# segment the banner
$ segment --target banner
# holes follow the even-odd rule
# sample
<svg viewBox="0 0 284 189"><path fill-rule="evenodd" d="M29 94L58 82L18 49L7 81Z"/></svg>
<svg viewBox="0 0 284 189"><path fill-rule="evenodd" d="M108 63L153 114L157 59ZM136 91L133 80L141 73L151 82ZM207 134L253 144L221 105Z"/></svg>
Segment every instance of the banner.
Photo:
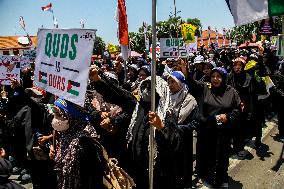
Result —
<svg viewBox="0 0 284 189"><path fill-rule="evenodd" d="M188 44L184 43L182 38L161 38L160 41L160 57L163 58L176 58L180 57L182 58L186 58L189 53L192 52L196 52L197 50L197 39L195 39L195 43L190 43Z"/></svg>
<svg viewBox="0 0 284 189"><path fill-rule="evenodd" d="M265 35L271 35L273 32L273 22L272 18L271 21L268 17L268 19L263 19L260 24L259 33Z"/></svg>
<svg viewBox="0 0 284 189"><path fill-rule="evenodd" d="M30 62L34 62L36 57L36 50L24 50L23 52L23 56L28 58Z"/></svg>
<svg viewBox="0 0 284 189"><path fill-rule="evenodd" d="M34 81L37 86L57 96L61 97L78 105L84 106L85 96L89 74L89 66L90 66L95 36L95 30L81 29L40 29L38 33L38 37L37 56L35 62L35 79Z"/></svg>
<svg viewBox="0 0 284 189"><path fill-rule="evenodd" d="M190 24L185 23L181 25L181 33L183 37L184 42L188 44L190 43L194 43L195 41L195 32L197 28L197 27L191 24Z"/></svg>
<svg viewBox="0 0 284 189"><path fill-rule="evenodd" d="M15 78L16 79L19 81L20 81L20 68L21 70L20 58L19 56L1 55L0 56L0 84L3 85L11 85L11 79Z"/></svg>

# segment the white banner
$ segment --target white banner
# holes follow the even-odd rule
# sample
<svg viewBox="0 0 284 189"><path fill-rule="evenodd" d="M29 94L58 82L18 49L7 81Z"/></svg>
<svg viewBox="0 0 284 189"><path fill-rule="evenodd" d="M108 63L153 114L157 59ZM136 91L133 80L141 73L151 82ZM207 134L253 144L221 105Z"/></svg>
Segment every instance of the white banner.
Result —
<svg viewBox="0 0 284 189"><path fill-rule="evenodd" d="M33 49L29 50L24 50L23 52L23 56L27 57L27 59L28 57L30 62L31 62L35 61L36 55L36 50L31 50Z"/></svg>
<svg viewBox="0 0 284 189"><path fill-rule="evenodd" d="M20 73L21 65L20 58L19 56L1 55L0 56L0 84L3 85L11 85L11 79L16 78L19 82L20 78Z"/></svg>
<svg viewBox="0 0 284 189"><path fill-rule="evenodd" d="M161 38L160 41L160 57L163 58L178 58L178 57L182 58L186 58L189 53L192 52L196 52L197 50L197 39L195 40L196 42L194 43L190 43L188 44L184 43L182 38Z"/></svg>
<svg viewBox="0 0 284 189"><path fill-rule="evenodd" d="M80 29L40 29L38 33L38 37L37 56L35 62L35 81L36 85L57 96L61 97L78 105L84 106L85 96L89 73L89 66L90 66L96 30Z"/></svg>

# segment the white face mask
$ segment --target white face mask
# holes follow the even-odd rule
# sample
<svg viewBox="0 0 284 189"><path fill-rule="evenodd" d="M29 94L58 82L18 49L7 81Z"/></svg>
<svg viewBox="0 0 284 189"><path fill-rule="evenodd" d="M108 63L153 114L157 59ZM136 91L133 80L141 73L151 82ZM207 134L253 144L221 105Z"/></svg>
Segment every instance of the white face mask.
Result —
<svg viewBox="0 0 284 189"><path fill-rule="evenodd" d="M53 128L57 131L64 131L68 129L69 128L69 124L67 118L66 120L62 120L55 118L54 117L51 124Z"/></svg>

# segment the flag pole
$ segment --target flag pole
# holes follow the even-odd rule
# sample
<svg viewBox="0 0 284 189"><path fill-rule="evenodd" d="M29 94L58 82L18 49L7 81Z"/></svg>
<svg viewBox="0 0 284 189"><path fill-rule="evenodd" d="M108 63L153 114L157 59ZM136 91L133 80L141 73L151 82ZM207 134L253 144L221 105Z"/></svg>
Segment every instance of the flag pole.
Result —
<svg viewBox="0 0 284 189"><path fill-rule="evenodd" d="M55 19L54 12L55 11L51 10L53 22L54 28L57 28L55 24Z"/></svg>
<svg viewBox="0 0 284 189"><path fill-rule="evenodd" d="M156 32L156 0L152 0L152 55L151 74L151 111L154 112L155 112L155 97L156 77ZM153 182L154 162L154 136L155 130L154 132L154 127L151 126L150 128L149 145L150 146L149 151L149 189L153 189Z"/></svg>

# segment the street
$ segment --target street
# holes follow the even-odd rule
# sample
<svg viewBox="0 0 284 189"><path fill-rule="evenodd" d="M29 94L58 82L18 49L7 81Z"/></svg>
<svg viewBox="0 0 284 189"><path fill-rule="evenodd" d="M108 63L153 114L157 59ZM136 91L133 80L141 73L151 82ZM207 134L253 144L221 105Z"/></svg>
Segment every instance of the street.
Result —
<svg viewBox="0 0 284 189"><path fill-rule="evenodd" d="M284 169L279 173L281 164L283 162L279 161L277 166L277 163L282 147L283 143L278 140L277 120L273 119L266 123L267 127L263 128L263 146L257 151L249 146L251 145L249 143L245 148L250 152L245 160L230 159L229 176L230 176L229 183L229 189L239 189L241 188L246 189L269 189L278 184L274 182L281 182L281 178L277 178L277 174L283 174ZM27 183L23 185L28 189L32 188L32 183ZM10 178L13 178L16 182L18 175L14 175ZM196 139L194 136L194 144L196 143ZM194 155L195 153L195 144L194 146ZM204 189L207 187L201 187ZM279 187L274 189L280 189Z"/></svg>
<svg viewBox="0 0 284 189"><path fill-rule="evenodd" d="M263 143L264 145L258 150L252 150L251 153L247 159L242 161L229 171L230 178L229 188L236 189L240 188L249 189L267 189L272 188L273 182L276 175L281 165L277 164L282 147L283 143L278 140L278 129L274 126L268 134L264 138Z"/></svg>

